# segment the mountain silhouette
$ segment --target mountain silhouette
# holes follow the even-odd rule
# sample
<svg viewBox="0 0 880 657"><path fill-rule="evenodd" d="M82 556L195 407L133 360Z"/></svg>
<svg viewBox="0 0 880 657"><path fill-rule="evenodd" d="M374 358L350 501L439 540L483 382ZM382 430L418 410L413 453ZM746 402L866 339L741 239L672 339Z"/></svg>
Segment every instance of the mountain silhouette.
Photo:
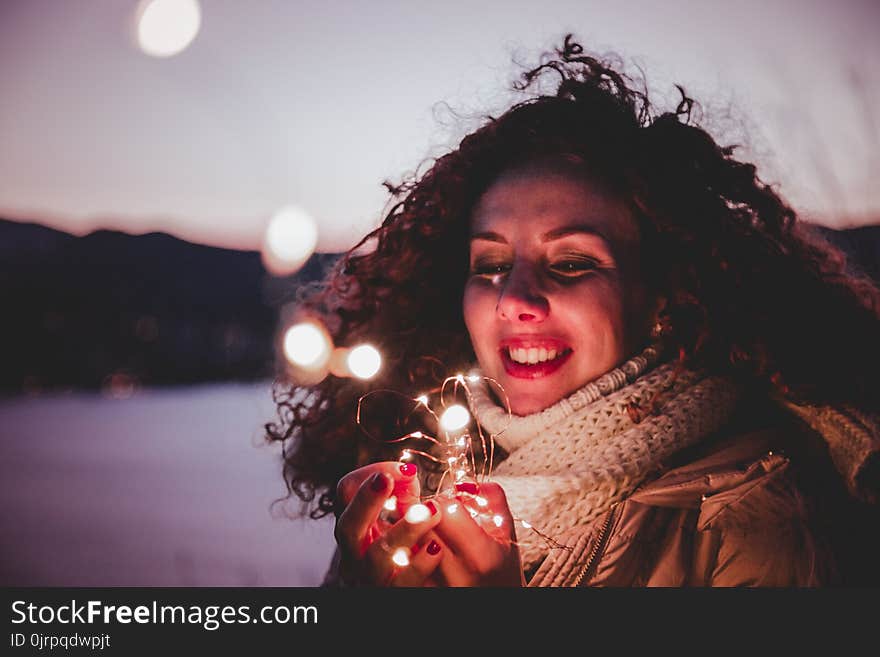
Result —
<svg viewBox="0 0 880 657"><path fill-rule="evenodd" d="M338 256L331 254L315 254L297 274L279 279L265 272L259 253L197 245L160 232L136 236L104 229L79 238L44 226L0 220L0 300L5 320L0 331L4 367L0 368L0 392L12 393L61 388L98 388L191 383L224 380L253 380L272 377L275 371L275 339L281 307L293 299L298 285L318 278Z"/></svg>

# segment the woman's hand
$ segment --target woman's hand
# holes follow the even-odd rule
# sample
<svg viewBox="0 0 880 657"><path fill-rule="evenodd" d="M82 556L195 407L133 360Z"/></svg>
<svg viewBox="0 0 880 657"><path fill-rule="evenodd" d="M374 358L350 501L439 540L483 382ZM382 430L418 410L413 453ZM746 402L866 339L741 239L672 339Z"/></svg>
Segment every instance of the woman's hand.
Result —
<svg viewBox="0 0 880 657"><path fill-rule="evenodd" d="M336 522L335 535L340 551L340 573L344 582L351 585L382 586L423 586L437 568L442 556L438 542L425 537L443 517L436 503L428 502L425 506L419 503L419 486L414 465L395 462L380 462L359 468L345 476L337 485L337 497L346 506ZM383 505L392 495L397 499L397 516L389 521L382 517ZM409 561L409 565L401 566L392 561L392 556L401 548Z"/></svg>
<svg viewBox="0 0 880 657"><path fill-rule="evenodd" d="M443 503L443 516L432 534L436 534L443 556L438 573L444 585L465 587L486 586L521 586L525 584L519 552L516 543L514 522L502 488L498 484L490 483L477 484L464 483L456 485L456 497ZM469 508L481 514L489 513L492 519L483 527L470 516Z"/></svg>

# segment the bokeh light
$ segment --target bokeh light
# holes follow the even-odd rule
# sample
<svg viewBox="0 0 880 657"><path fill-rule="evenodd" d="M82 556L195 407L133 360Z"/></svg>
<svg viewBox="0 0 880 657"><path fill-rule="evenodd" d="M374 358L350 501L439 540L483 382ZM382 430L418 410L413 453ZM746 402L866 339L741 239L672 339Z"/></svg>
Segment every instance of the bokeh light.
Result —
<svg viewBox="0 0 880 657"><path fill-rule="evenodd" d="M306 321L295 324L288 328L284 335L283 342L283 348L286 358L294 365L307 369L315 369L323 367L329 358L331 351L331 344L329 338L323 328L312 322Z"/></svg>
<svg viewBox="0 0 880 657"><path fill-rule="evenodd" d="M407 511L404 517L407 522L413 524L423 522L429 518L431 514L429 508L423 504L418 503L412 505Z"/></svg>
<svg viewBox="0 0 880 657"><path fill-rule="evenodd" d="M409 557L409 551L405 548L400 547L394 552L392 556L392 560L397 566L404 567L408 566L410 562Z"/></svg>
<svg viewBox="0 0 880 657"><path fill-rule="evenodd" d="M267 225L262 252L264 264L271 273L281 276L289 275L300 269L313 253L318 241L318 231L316 222L306 211L293 206L288 206L275 213Z"/></svg>
<svg viewBox="0 0 880 657"><path fill-rule="evenodd" d="M369 379L376 375L381 367L382 360L378 350L369 345L361 345L354 348L349 352L347 360L348 368L353 375L362 379Z"/></svg>
<svg viewBox="0 0 880 657"><path fill-rule="evenodd" d="M178 54L188 47L198 34L201 24L201 11L198 0L146 0L139 5L136 15L136 28L138 45L144 53L156 57L168 57Z"/></svg>
<svg viewBox="0 0 880 657"><path fill-rule="evenodd" d="M464 406L456 404L451 406L444 411L440 419L441 427L446 431L457 431L467 426L470 421L470 414Z"/></svg>
<svg viewBox="0 0 880 657"><path fill-rule="evenodd" d="M106 377L103 382L102 387L103 394L113 399L128 399L134 395L138 387L136 378L126 371L116 371Z"/></svg>

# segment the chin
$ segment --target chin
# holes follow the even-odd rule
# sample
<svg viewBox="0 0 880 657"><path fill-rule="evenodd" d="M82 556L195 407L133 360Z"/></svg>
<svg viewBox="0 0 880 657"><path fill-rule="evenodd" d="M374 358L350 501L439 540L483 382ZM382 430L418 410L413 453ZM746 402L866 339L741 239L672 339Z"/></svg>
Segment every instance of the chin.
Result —
<svg viewBox="0 0 880 657"><path fill-rule="evenodd" d="M533 398L526 398L528 399L510 400L511 411L514 415L521 416L525 416L537 413L554 404L557 400L545 400Z"/></svg>

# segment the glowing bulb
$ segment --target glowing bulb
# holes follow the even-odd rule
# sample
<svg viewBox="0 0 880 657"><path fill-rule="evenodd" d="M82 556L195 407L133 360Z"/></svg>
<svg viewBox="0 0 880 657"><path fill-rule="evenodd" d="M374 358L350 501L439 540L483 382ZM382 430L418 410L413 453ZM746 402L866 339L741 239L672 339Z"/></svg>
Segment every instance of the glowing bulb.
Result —
<svg viewBox="0 0 880 657"><path fill-rule="evenodd" d="M472 383L476 383L480 381L481 376L480 378L478 375L469 375L467 378L468 381Z"/></svg>
<svg viewBox="0 0 880 657"><path fill-rule="evenodd" d="M197 0L150 0L139 4L136 14L136 27L138 44L144 53L156 57L169 57L179 53L189 46L199 32L201 20L201 10Z"/></svg>
<svg viewBox="0 0 880 657"><path fill-rule="evenodd" d="M292 326L286 331L283 341L283 347L285 355L291 363L306 368L318 368L323 366L330 357L330 342L325 332L316 324L312 322L302 322Z"/></svg>
<svg viewBox="0 0 880 657"><path fill-rule="evenodd" d="M400 459L400 460L407 461L411 459L412 455L410 451L406 449L404 449L401 454Z"/></svg>
<svg viewBox="0 0 880 657"><path fill-rule="evenodd" d="M460 481L464 478L466 474L465 470L461 469L460 469L456 471L455 475L456 481Z"/></svg>
<svg viewBox="0 0 880 657"><path fill-rule="evenodd" d="M413 438L421 438L426 437L424 433L420 431L414 431L409 435Z"/></svg>
<svg viewBox="0 0 880 657"><path fill-rule="evenodd" d="M428 405L428 397L425 395L419 395L416 399L416 401L426 406Z"/></svg>
<svg viewBox="0 0 880 657"><path fill-rule="evenodd" d="M349 354L347 361L348 367L354 376L363 379L368 379L373 377L379 370L381 366L381 356L375 348L369 345L361 345L352 349Z"/></svg>
<svg viewBox="0 0 880 657"><path fill-rule="evenodd" d="M458 458L453 456L447 458L448 464L451 466L455 464L458 460Z"/></svg>
<svg viewBox="0 0 880 657"><path fill-rule="evenodd" d="M452 514L456 513L459 507L460 506L456 503L452 503L454 504L450 504L447 508L447 512L451 514Z"/></svg>
<svg viewBox="0 0 880 657"><path fill-rule="evenodd" d="M391 496L383 503L383 508L388 511L397 511L397 499L395 496Z"/></svg>
<svg viewBox="0 0 880 657"><path fill-rule="evenodd" d="M471 517L473 518L477 516L478 514L479 513L475 510L471 508L468 508L468 511Z"/></svg>
<svg viewBox="0 0 880 657"><path fill-rule="evenodd" d="M485 498L481 496L476 496L474 499L477 505L481 507L485 507L488 506L488 500Z"/></svg>
<svg viewBox="0 0 880 657"><path fill-rule="evenodd" d="M440 423L443 429L447 431L454 431L459 430L467 426L470 421L470 415L464 406L456 404L446 409L440 419Z"/></svg>
<svg viewBox="0 0 880 657"><path fill-rule="evenodd" d="M527 529L529 529L533 526L531 524L524 520L522 520L521 523L522 526Z"/></svg>
<svg viewBox="0 0 880 657"><path fill-rule="evenodd" d="M455 380L459 383L463 384L464 382L464 378L462 374L458 374L455 376Z"/></svg>
<svg viewBox="0 0 880 657"><path fill-rule="evenodd" d="M298 270L309 258L317 245L318 235L317 225L313 218L303 210L289 205L275 213L267 225L263 248L263 260L268 269L276 275L289 275Z"/></svg>
<svg viewBox="0 0 880 657"><path fill-rule="evenodd" d="M497 526L495 527L501 527L503 523L503 517L500 515L494 515L492 519L493 523Z"/></svg>
<svg viewBox="0 0 880 657"><path fill-rule="evenodd" d="M399 548L392 554L392 560L395 564L399 566L404 567L408 566L410 562L408 550L405 548Z"/></svg>
<svg viewBox="0 0 880 657"><path fill-rule="evenodd" d="M456 442L457 447L466 447L467 443L467 441L465 437L461 435Z"/></svg>
<svg viewBox="0 0 880 657"><path fill-rule="evenodd" d="M429 518L431 514L427 506L423 504L413 504L407 511L404 517L406 521L412 524L423 522Z"/></svg>

